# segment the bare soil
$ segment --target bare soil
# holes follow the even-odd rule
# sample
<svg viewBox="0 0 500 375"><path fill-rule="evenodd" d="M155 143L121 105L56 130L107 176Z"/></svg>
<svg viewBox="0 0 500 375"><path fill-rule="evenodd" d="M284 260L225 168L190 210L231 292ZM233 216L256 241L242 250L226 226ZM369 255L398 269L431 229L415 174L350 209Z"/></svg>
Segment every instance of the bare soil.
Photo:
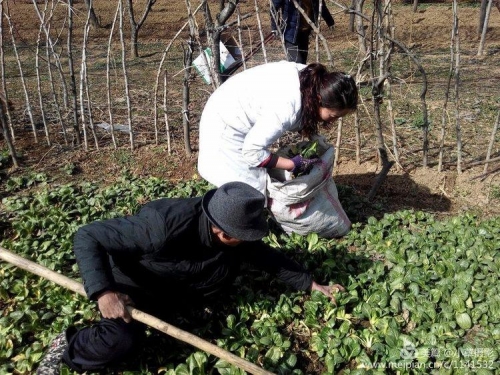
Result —
<svg viewBox="0 0 500 375"><path fill-rule="evenodd" d="M477 23L479 7L464 3L459 9L463 71L462 84L470 84L461 98L465 103L460 117L465 125L466 167L462 173L456 172L454 152L446 159L445 172L438 172L435 161L437 150L433 149L434 162L427 168L421 168L420 132L411 129L401 138L399 146L402 153L401 165L394 165L375 198L383 203L385 212L411 208L433 212L442 216L455 215L466 211L487 217L500 214L498 163L490 163L489 174L483 176L483 165L471 166L472 161L484 159L494 114L498 111L500 100L500 11L492 9L486 41L486 52L484 56L476 56L478 46ZM54 183L89 181L97 183L109 183L125 168L140 176L157 176L176 181L190 179L197 175L196 164L197 152L196 125L193 130L192 141L193 149L190 155L185 152L181 127L172 134L172 153L168 155L166 142L156 145L152 141L140 143L133 152L125 145L116 150L109 145L87 151L60 142L48 147L43 139L35 144L30 135L30 130L25 126L16 133L16 146L22 166L19 170L1 165L0 196L7 196L4 185L8 178L27 174L31 171L47 173ZM432 59L443 69L431 77L429 91L429 106L438 119L442 109L444 87L450 58L449 54L452 17L451 4L442 3L434 4L423 3L415 14L410 5L399 5L395 7L396 38L403 42L425 61L429 70L433 69ZM346 133L343 139L339 161L334 173L336 184L348 186L361 195L368 194L380 169L374 147L364 150L359 164L354 161L354 135ZM141 43L167 43L187 20L185 7L176 2L158 0L139 35ZM349 16L331 5L336 22L335 30L325 33L333 55L341 61L343 50L357 48L357 37L348 31ZM32 3L17 2L11 6L12 17L18 30L18 40L28 43L38 31ZM110 25L114 14L113 2L94 2L102 25ZM93 31L92 38L105 43L110 29L103 28ZM474 111L474 100L491 107L489 117L482 116L487 110ZM81 23L85 13L83 2L77 2L78 14ZM492 157L500 155L499 139L497 134ZM254 5L253 1L243 1L242 8L252 12ZM431 136L431 142L435 147L438 134L438 122ZM73 174L65 174L64 166L75 165ZM336 132L332 130L326 135L335 143ZM6 150L5 142L0 139L0 150ZM22 103L13 103L22 114ZM417 108L419 99L417 94L413 99ZM451 140L447 145L453 150L454 144ZM268 2L261 1L264 10ZM389 141L390 135L388 130L386 136ZM419 84L417 79L411 84ZM405 117L402 109L400 115Z"/></svg>

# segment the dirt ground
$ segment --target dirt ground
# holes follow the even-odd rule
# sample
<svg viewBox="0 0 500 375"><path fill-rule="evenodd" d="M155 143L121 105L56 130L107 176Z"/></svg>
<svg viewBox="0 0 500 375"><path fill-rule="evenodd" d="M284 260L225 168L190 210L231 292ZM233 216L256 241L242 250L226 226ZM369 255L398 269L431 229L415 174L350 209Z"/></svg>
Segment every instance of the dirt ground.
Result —
<svg viewBox="0 0 500 375"><path fill-rule="evenodd" d="M34 145L27 131L18 133L16 147L21 157L22 168L17 170L9 166L1 171L0 197L8 195L3 186L9 177L20 176L32 171L47 173L55 184L77 181L111 182L124 167L138 175L163 177L173 180L189 179L197 175L196 166L197 150L194 146L192 155L185 155L182 137L172 139L172 155L167 154L166 145L145 144L132 151L126 148L114 150L109 146L97 150L83 151L59 143L49 147L42 141ZM434 212L442 216L454 215L467 211L487 216L500 214L499 188L500 180L498 162L489 164L489 174L483 176L483 164L467 168L460 174L452 165L447 167L445 172L438 172L435 164L428 168L423 168L408 160L400 166L394 166L377 195L377 199L382 199L387 210L411 208ZM421 54L444 51L444 59L448 60L446 53L450 48L451 16L451 4L435 4L423 3L415 14L408 5L395 8L396 37ZM480 67L486 64L488 71L488 81L497 99L497 112L500 101L500 65L491 61L500 61L500 12L493 8L486 40L486 54L482 57L476 56L478 46L477 27L478 7L468 6L460 8L460 27L461 46L465 62ZM380 169L374 152L367 151L358 165L354 160L352 152L342 152L334 174L337 184L350 186L361 195L367 195ZM139 36L142 41L163 42L171 37L188 18L173 11L173 1L157 1ZM356 46L356 37L348 31L349 16L331 6L336 22L335 30L326 35L334 54ZM11 9L13 19L19 21L21 38L28 39L33 29L25 18L21 19L20 14L26 16L29 12L22 12L22 6L33 6L29 4L16 3ZM103 25L111 21L113 13L99 8L105 2L94 2ZM62 166L75 165L75 173L68 175L62 171ZM497 135L492 157L499 155L500 143ZM96 31L95 38L106 37L107 30ZM251 10L254 5L252 1L244 1L241 5ZM405 151L409 155L416 151L413 145ZM327 136L333 141L336 133L332 130ZM0 139L0 149L6 149L4 139ZM482 134L477 138L487 142L489 138ZM441 103L431 103L438 111ZM479 151L472 160L485 152ZM268 2L261 2L264 8ZM489 129L493 124L485 124ZM194 137L193 146L198 141Z"/></svg>

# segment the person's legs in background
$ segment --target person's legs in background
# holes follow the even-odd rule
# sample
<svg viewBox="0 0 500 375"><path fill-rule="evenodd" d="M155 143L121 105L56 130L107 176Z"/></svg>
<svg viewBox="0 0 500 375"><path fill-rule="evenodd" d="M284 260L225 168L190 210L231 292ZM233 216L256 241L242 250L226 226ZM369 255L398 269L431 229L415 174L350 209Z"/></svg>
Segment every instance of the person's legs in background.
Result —
<svg viewBox="0 0 500 375"><path fill-rule="evenodd" d="M297 37L297 43L291 43L285 40L285 46L287 53L287 60L293 62L304 64L307 64L308 53L309 43L309 38L310 32L301 32Z"/></svg>

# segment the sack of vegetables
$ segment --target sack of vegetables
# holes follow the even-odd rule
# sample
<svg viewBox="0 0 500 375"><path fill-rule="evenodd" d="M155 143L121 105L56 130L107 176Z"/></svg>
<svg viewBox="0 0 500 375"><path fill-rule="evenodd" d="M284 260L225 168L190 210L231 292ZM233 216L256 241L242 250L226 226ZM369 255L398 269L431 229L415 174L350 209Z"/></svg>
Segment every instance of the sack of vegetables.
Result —
<svg viewBox="0 0 500 375"><path fill-rule="evenodd" d="M290 172L276 169L269 171L267 185L268 207L274 219L282 229L288 233L294 232L303 235L315 233L324 238L334 238L343 236L350 230L351 224L338 199L338 192L332 176L334 157L334 145L325 144L326 148L319 145L317 141L301 142L281 149L277 153L291 158L299 153L305 158L319 157L320 161L314 164L308 172L294 177Z"/></svg>

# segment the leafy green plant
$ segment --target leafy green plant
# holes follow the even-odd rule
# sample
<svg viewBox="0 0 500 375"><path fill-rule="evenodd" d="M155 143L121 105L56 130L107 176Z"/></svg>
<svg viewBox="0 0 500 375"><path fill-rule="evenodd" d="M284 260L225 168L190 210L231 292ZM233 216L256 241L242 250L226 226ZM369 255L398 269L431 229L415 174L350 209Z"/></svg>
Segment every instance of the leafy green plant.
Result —
<svg viewBox="0 0 500 375"><path fill-rule="evenodd" d="M446 374L466 363L464 374L482 370L497 373L499 369L500 308L499 271L500 217L481 221L469 213L440 222L432 214L416 211L400 211L377 218L371 217L363 224L356 222L348 235L338 240L327 240L312 234L306 236L290 235L274 230L264 240L272 246L286 253L312 271L317 282L342 284L347 291L335 294L336 306L321 293L294 292L265 275L248 269L236 280L235 289L217 309L211 319L192 330L202 336L208 334L219 346L279 374L346 373L383 373L426 374L431 370ZM1 246L76 279L80 277L72 252L72 237L79 226L92 221L134 213L144 202L161 197L198 196L213 187L202 180L193 180L175 184L156 178L141 179L125 173L113 185L101 187L88 183L39 189L29 194L4 198L2 202L9 224L2 236ZM70 325L85 326L100 318L92 303L46 281L7 264L0 264L0 295L2 302L0 321L0 373L27 373L34 371L47 346L56 334ZM131 364L135 370L122 373L206 374L216 371L222 374L243 374L242 370L197 351L171 348L165 353L163 339L150 333L147 344ZM73 374L64 367L62 374Z"/></svg>
<svg viewBox="0 0 500 375"><path fill-rule="evenodd" d="M8 166L11 162L10 154L9 153L8 149L2 149L4 150L0 150L0 167L4 167Z"/></svg>
<svg viewBox="0 0 500 375"><path fill-rule="evenodd" d="M129 151L131 150L123 149L119 149L114 152L112 156L116 163L120 166L124 168L127 168L131 166L133 162L133 154Z"/></svg>
<svg viewBox="0 0 500 375"><path fill-rule="evenodd" d="M62 168L61 166L61 171L68 175L73 175L77 172L78 168L74 163L67 163L69 164L65 164Z"/></svg>
<svg viewBox="0 0 500 375"><path fill-rule="evenodd" d="M35 185L42 184L48 182L48 176L44 173L39 173L31 172L29 174L17 177L12 177L7 180L5 184L5 189L9 192L13 192L17 191L31 187Z"/></svg>
<svg viewBox="0 0 500 375"><path fill-rule="evenodd" d="M500 199L500 186L498 185L493 185L491 188L491 197L495 199Z"/></svg>
<svg viewBox="0 0 500 375"><path fill-rule="evenodd" d="M314 158L318 158L320 153L318 148L319 146L317 141L307 141L303 142L300 142L296 144L290 146L287 151L287 156L290 158L300 154L303 157L309 159Z"/></svg>
<svg viewBox="0 0 500 375"><path fill-rule="evenodd" d="M419 113L416 117L415 116L412 122L412 126L415 128L422 128L425 124L423 114ZM427 125L429 126L430 124L428 123Z"/></svg>

